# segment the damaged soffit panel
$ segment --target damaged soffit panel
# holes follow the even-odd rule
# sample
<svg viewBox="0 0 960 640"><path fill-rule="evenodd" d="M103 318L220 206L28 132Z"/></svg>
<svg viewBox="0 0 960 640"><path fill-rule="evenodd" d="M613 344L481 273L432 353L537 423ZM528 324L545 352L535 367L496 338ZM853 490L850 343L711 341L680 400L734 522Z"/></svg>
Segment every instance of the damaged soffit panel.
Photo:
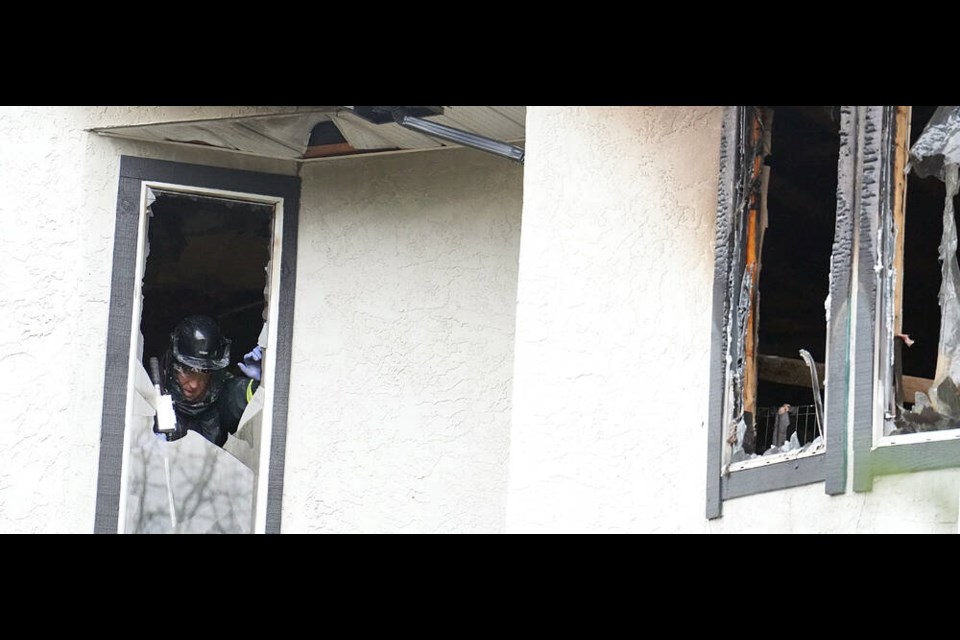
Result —
<svg viewBox="0 0 960 640"><path fill-rule="evenodd" d="M305 161L314 156L311 152L323 148L309 145L315 127L332 125L342 139L335 145L328 145L334 152L321 154L325 157L353 155L359 153L410 151L459 146L450 142L433 138L392 123L374 124L354 114L349 107L330 107L302 108L294 112L215 119L163 122L139 125L95 128L90 131L103 135L150 142L194 145L271 158ZM443 114L428 117L432 121L505 142L516 142L524 139L525 106L445 106Z"/></svg>

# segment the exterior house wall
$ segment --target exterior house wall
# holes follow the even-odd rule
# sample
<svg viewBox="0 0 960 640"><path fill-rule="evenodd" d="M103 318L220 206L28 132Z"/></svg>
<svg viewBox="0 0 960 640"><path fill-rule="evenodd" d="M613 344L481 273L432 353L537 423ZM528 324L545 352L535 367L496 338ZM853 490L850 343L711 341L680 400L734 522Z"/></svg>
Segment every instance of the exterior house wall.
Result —
<svg viewBox="0 0 960 640"><path fill-rule="evenodd" d="M871 493L826 496L822 483L724 501L722 518L705 520L707 418L715 220L721 115L717 107L529 107L519 276L507 532L574 531L607 532L847 532L956 530L960 470L943 470L877 478Z"/></svg>
<svg viewBox="0 0 960 640"><path fill-rule="evenodd" d="M255 113L252 107L0 107L0 219L4 224L0 247L3 258L0 304L7 318L0 326L0 402L5 412L0 431L0 532L86 533L93 530L99 450L110 284L120 154L280 173L295 173L293 164L218 152L109 139L84 131L91 127Z"/></svg>
<svg viewBox="0 0 960 640"><path fill-rule="evenodd" d="M319 162L303 169L299 273L283 519L285 531L350 530L499 531L503 529L522 168L475 151L455 150L382 157ZM0 392L9 412L0 440L0 532L89 532L93 524L119 158L121 154L284 174L297 172L293 163L199 149L119 140L86 133L90 127L254 114L254 108L8 107L0 109L0 175L3 181L0 217L9 227L0 237L7 262L0 303L11 313L0 334L6 376ZM350 510L359 493L365 506Z"/></svg>
<svg viewBox="0 0 960 640"><path fill-rule="evenodd" d="M713 248L721 111L718 107L528 107L526 167L466 149L329 161L302 166L302 198L282 526L284 532L491 532L566 531L629 532L956 532L960 469L878 477L870 493L825 496L822 483L725 501L721 519L704 519ZM0 432L0 532L85 533L93 530L119 159L126 155L293 175L296 164L201 149L110 139L85 132L92 127L263 113L254 107L0 107L0 255L4 255L0 303L7 317L0 327L0 401L6 412Z"/></svg>
<svg viewBox="0 0 960 640"><path fill-rule="evenodd" d="M282 527L283 532L501 532L504 528L522 174L521 166L474 150L453 150L318 163L304 166Z"/></svg>
<svg viewBox="0 0 960 640"><path fill-rule="evenodd" d="M723 516L708 523L707 530L711 532L742 533L957 533L958 489L960 485L960 469L944 469L878 477L874 479L873 491L866 493L855 493L848 488L847 494L832 496L824 495L822 483L725 501L723 505Z"/></svg>

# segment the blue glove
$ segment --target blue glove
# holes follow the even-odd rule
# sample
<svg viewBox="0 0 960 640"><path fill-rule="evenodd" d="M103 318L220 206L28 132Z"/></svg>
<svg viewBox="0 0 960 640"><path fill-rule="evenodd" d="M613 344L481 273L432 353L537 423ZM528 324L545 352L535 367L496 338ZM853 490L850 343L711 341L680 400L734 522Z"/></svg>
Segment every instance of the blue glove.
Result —
<svg viewBox="0 0 960 640"><path fill-rule="evenodd" d="M262 354L261 346L257 345L252 351L244 355L243 362L238 363L238 367L246 376L259 381L261 380Z"/></svg>

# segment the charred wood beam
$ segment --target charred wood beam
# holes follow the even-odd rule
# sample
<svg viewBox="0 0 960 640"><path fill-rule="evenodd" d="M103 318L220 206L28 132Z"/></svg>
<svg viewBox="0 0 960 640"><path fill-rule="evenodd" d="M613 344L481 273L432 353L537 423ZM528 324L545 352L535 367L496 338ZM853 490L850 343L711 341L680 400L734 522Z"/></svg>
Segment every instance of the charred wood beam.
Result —
<svg viewBox="0 0 960 640"><path fill-rule="evenodd" d="M777 356L758 354L759 380L801 387L810 387L811 383L809 368L802 359L794 359ZM824 363L815 363L821 388L823 387L824 373Z"/></svg>
<svg viewBox="0 0 960 640"><path fill-rule="evenodd" d="M758 376L760 380L801 387L810 387L810 376L809 369L802 359L794 359L777 356L759 354L757 358L758 362ZM904 400L911 404L917 391L927 393L933 383L932 379L913 376L902 375ZM816 363L821 389L824 384L824 363Z"/></svg>

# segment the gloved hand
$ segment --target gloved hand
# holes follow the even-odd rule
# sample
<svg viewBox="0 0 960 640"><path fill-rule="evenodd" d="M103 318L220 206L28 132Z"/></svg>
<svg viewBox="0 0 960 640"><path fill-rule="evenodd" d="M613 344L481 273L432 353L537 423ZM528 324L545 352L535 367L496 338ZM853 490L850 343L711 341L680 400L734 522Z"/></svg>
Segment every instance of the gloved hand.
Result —
<svg viewBox="0 0 960 640"><path fill-rule="evenodd" d="M252 351L244 355L243 362L238 363L238 366L245 375L258 381L261 381L262 354L261 346L257 345Z"/></svg>

